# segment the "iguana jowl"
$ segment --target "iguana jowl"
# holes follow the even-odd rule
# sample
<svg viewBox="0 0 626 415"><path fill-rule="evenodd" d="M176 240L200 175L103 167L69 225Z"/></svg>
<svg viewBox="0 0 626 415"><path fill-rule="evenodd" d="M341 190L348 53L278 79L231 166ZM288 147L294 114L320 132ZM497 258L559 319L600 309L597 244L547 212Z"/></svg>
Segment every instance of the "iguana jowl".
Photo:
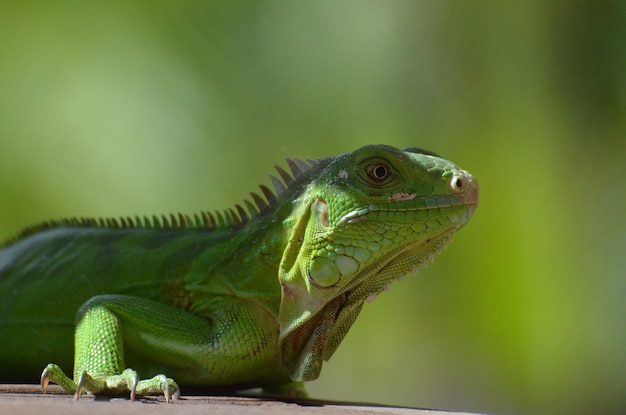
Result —
<svg viewBox="0 0 626 415"><path fill-rule="evenodd" d="M142 395L164 393L167 400L178 392L178 385L252 387L285 392L303 387L301 382L318 378L323 360L329 359L357 317L365 300L381 292L392 282L430 260L471 217L478 203L478 184L470 174L433 153L414 148L402 150L374 144L336 157L314 160L288 159L291 174L276 168L283 181L273 178L276 194L261 185L262 197L252 192L251 201L220 214L202 213L191 218L183 215L150 219L60 220L32 228L5 244L0 251L0 381L32 381L45 368L42 377L43 388L51 381L80 397L81 389L95 394L126 393ZM60 370L70 367L74 358L73 381Z"/></svg>

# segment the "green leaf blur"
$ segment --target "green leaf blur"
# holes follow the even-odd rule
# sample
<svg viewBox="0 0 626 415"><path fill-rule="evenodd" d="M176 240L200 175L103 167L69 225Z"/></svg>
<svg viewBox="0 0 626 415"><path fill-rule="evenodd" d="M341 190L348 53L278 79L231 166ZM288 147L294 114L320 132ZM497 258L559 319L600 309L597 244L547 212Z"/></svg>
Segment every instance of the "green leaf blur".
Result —
<svg viewBox="0 0 626 415"><path fill-rule="evenodd" d="M61 216L128 216L225 208L247 196L285 156L316 157L339 154L369 143L384 143L400 147L418 146L439 152L475 175L481 186L481 203L474 217L432 266L396 285L366 309L337 353L308 389L314 397L479 412L517 414L623 414L626 410L626 185L626 2L610 1L543 2L379 1L302 2L132 1L1 2L0 19L0 240L10 237L26 225Z"/></svg>

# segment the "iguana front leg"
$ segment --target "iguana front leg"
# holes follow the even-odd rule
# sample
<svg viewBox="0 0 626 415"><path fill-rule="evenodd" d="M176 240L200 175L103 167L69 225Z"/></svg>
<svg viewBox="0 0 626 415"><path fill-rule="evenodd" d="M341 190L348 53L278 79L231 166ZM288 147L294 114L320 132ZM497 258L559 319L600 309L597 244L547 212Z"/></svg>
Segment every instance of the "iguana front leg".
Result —
<svg viewBox="0 0 626 415"><path fill-rule="evenodd" d="M66 392L75 393L78 399L83 389L94 394L114 394L128 392L133 401L136 395L164 394L167 401L178 396L179 390L175 381L163 375L158 375L150 379L139 380L136 372L131 369L124 370L124 345L137 350L141 350L141 354L166 364L171 363L176 365L193 360L193 354L206 339L211 330L210 322L204 319L168 305L137 297L118 295L101 295L93 298L83 305L78 313L75 337L75 357L74 380L69 379L58 366L51 364L46 367L42 375L41 385L45 392L48 382L59 384Z"/></svg>

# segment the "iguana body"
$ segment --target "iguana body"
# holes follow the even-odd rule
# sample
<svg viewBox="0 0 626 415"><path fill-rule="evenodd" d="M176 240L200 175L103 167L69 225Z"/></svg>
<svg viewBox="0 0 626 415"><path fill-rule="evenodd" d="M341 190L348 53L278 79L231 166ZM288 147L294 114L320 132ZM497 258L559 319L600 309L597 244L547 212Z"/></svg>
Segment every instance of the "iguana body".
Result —
<svg viewBox="0 0 626 415"><path fill-rule="evenodd" d="M277 388L317 378L323 361L331 356L358 315L364 301L433 257L471 216L478 202L478 187L471 175L435 154L416 149L399 150L381 145L365 147L336 157L306 162L288 159L292 175L277 167L285 185L273 177L277 196L261 185L264 197L253 194L246 211L239 206L215 217L211 214L154 219L88 220L61 220L28 230L0 249L0 381L34 381L45 367L42 384L53 381L72 393L82 388L94 393L165 394L167 399L179 385ZM70 368L74 359L74 381L60 371ZM135 370L142 377L156 377L136 383Z"/></svg>

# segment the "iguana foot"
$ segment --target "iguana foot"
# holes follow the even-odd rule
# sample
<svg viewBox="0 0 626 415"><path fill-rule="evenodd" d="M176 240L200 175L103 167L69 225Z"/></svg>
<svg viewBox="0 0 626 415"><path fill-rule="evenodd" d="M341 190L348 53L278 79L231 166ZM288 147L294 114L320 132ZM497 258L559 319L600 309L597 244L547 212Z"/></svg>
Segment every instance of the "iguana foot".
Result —
<svg viewBox="0 0 626 415"><path fill-rule="evenodd" d="M41 386L44 394L50 381L62 387L64 391L75 394L75 399L80 399L83 389L95 395L102 394L113 394L129 392L131 403L135 400L136 396L163 394L167 403L174 399L178 399L180 392L179 388L174 380L163 375L157 375L150 379L139 380L136 372L131 369L127 369L118 375L105 375L93 376L86 372L81 373L76 382L67 377L61 369L56 364L49 364L44 370L41 377Z"/></svg>

